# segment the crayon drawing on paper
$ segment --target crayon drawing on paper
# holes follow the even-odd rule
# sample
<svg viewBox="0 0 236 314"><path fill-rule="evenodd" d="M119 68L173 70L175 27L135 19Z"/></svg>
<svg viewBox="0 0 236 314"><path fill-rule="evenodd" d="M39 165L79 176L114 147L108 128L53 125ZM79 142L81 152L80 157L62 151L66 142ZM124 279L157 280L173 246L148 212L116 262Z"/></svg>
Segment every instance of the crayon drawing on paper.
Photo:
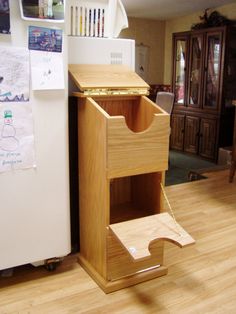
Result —
<svg viewBox="0 0 236 314"><path fill-rule="evenodd" d="M24 48L12 47L6 47L0 46L0 102L16 102L29 101L29 53L28 49Z"/></svg>
<svg viewBox="0 0 236 314"><path fill-rule="evenodd" d="M36 164L35 159L34 138L33 129L33 125L32 110L30 102L14 103L9 102L0 104L0 172L29 168L35 167Z"/></svg>
<svg viewBox="0 0 236 314"><path fill-rule="evenodd" d="M30 52L31 66L31 70L32 90L48 90L63 89L65 88L64 83L64 72L62 54L53 52L46 52L31 50Z"/></svg>

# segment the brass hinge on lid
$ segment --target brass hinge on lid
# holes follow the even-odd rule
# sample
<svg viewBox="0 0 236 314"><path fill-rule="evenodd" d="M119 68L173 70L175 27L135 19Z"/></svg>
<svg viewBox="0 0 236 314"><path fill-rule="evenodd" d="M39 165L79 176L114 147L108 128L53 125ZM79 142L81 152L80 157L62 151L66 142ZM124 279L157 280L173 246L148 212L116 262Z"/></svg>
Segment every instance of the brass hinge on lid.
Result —
<svg viewBox="0 0 236 314"><path fill-rule="evenodd" d="M83 92L84 96L95 96L118 95L149 95L149 91L146 89L126 89L122 90L114 89L90 89L92 90L87 90Z"/></svg>

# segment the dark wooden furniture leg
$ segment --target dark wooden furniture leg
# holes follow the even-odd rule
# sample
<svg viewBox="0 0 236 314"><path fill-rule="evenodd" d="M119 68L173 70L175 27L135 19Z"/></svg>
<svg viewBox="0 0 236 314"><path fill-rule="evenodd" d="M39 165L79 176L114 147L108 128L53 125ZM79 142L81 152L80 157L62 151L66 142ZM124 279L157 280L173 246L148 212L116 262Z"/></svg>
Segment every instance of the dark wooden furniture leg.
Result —
<svg viewBox="0 0 236 314"><path fill-rule="evenodd" d="M232 157L230 169L229 178L229 182L233 182L234 177L236 168L236 111L235 109L235 113L234 128L233 142L232 153ZM233 103L234 106L236 106L236 100L234 100Z"/></svg>

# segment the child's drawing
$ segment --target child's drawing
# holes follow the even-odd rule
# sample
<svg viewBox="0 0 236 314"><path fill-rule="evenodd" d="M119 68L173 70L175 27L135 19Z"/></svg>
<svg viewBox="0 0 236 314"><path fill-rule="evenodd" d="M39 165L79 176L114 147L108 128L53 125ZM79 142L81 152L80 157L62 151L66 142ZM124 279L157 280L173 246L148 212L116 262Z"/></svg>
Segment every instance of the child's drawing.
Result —
<svg viewBox="0 0 236 314"><path fill-rule="evenodd" d="M12 102L29 101L29 53L26 48L10 47L0 46L0 102Z"/></svg>
<svg viewBox="0 0 236 314"><path fill-rule="evenodd" d="M45 52L30 50L31 63L31 67L32 89L35 90L48 90L63 89L65 88L64 83L64 72L62 54L57 53L53 52Z"/></svg>
<svg viewBox="0 0 236 314"><path fill-rule="evenodd" d="M19 146L19 141L16 137L16 130L13 123L13 117L12 112L11 110L7 110L5 111L4 112L4 122L0 135L0 149L4 151L9 151L7 152L15 151Z"/></svg>
<svg viewBox="0 0 236 314"><path fill-rule="evenodd" d="M36 163L35 162L34 137L33 126L32 107L30 102L14 103L0 103L0 173L2 172L35 167Z"/></svg>

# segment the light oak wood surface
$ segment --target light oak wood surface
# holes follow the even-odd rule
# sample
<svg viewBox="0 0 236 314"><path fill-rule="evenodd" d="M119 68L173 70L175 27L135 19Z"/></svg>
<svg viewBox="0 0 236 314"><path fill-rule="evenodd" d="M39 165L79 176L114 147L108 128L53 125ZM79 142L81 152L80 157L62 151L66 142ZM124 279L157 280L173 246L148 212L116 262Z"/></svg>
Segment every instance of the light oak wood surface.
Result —
<svg viewBox="0 0 236 314"><path fill-rule="evenodd" d="M118 245L107 231L111 222L114 218L114 207L119 221L124 220L124 213L125 203L130 202L134 208L129 215L142 213L146 216L152 213L160 213L162 209L162 203L160 193L160 182L164 183L164 171L167 167L168 153L168 137L169 115L144 96L130 97L123 97L89 98L78 98L78 122L79 128L78 132L79 144L79 170L80 246L79 260L81 264L105 292L110 292L140 281L144 280L146 274L146 279L166 275L166 269L163 265L163 243L158 246L158 254L154 249L154 255L148 257L145 262L135 263L127 256L127 252ZM146 270L157 265L159 266L148 274ZM123 260L118 270L117 259ZM116 204L121 207L118 212ZM118 280L115 286L114 279ZM142 275L137 272L143 271Z"/></svg>
<svg viewBox="0 0 236 314"><path fill-rule="evenodd" d="M82 92L89 89L108 89L110 88L115 89L119 89L140 88L148 90L149 89L149 85L127 66L123 65L111 65L77 64L69 64L69 72L71 76L75 83Z"/></svg>
<svg viewBox="0 0 236 314"><path fill-rule="evenodd" d="M162 171L168 169L168 158L169 136L168 130L169 124L169 115L160 110L158 106L154 108L153 104L148 98L143 96L138 98L135 106L131 106L130 102L125 104L125 110L121 110L124 116L113 115L107 121L107 174L109 178L125 176L157 171ZM109 113L111 114L116 106L114 102L110 100L110 108ZM141 115L144 110L146 114ZM127 127L128 124L131 128Z"/></svg>
<svg viewBox="0 0 236 314"><path fill-rule="evenodd" d="M80 229L80 241L81 255L88 260L101 275L106 276L106 247L106 227L109 223L109 212L105 210L109 205L109 183L106 178L105 174L106 170L106 115L93 99L89 98L85 99L84 98L79 100L78 120L79 126L78 136L79 140L79 187Z"/></svg>
<svg viewBox="0 0 236 314"><path fill-rule="evenodd" d="M108 293L131 285L146 280L166 274L167 270L163 263L164 243L158 244L153 255L149 253L144 262L136 261L136 263L127 255L127 251L120 242L115 240L109 228L115 216L119 223L127 218L126 209L130 211L129 216L135 218L149 215L162 212L162 200L160 188L160 183L164 183L165 171L168 166L169 132L169 115L149 99L139 93L143 90L147 92L148 86L138 75L126 67L118 65L70 65L68 70L79 89L94 96L92 97L78 97L79 187L80 246L79 261L84 268L103 290ZM122 95L110 95L113 90L121 90ZM128 96L123 94L126 90L129 95L131 88L136 96ZM150 188L150 192L144 187L146 182ZM126 207L127 201L132 206ZM94 95L98 92L102 93L98 96ZM117 265L117 259L122 263ZM155 185L149 186L155 181ZM156 269L150 270L150 266ZM144 208L145 204L150 207ZM153 204L153 209L149 206Z"/></svg>
<svg viewBox="0 0 236 314"><path fill-rule="evenodd" d="M151 255L149 249L149 245L156 243L160 240L164 240L172 242L181 247L184 247L191 244L194 244L195 242L191 236L171 217L169 213L160 213L162 214L153 215L115 224L110 225L109 227L117 238L121 243L127 250L131 255L135 261L141 259L145 259Z"/></svg>
<svg viewBox="0 0 236 314"><path fill-rule="evenodd" d="M236 188L236 182L228 183L228 170L207 173L208 179L167 187L166 192L174 210L177 221L196 239L196 245L181 249L169 243L165 244L165 262L168 266L168 275L144 282L134 286L117 291L107 295L100 289L94 281L77 262L77 254L66 257L54 272L48 272L42 267L35 268L30 265L15 268L11 278L0 278L0 314L27 314L32 313L49 314L81 313L92 314L98 313L103 314L146 314L155 313L172 314L176 313L187 314L205 313L220 314L234 314L236 307Z"/></svg>

